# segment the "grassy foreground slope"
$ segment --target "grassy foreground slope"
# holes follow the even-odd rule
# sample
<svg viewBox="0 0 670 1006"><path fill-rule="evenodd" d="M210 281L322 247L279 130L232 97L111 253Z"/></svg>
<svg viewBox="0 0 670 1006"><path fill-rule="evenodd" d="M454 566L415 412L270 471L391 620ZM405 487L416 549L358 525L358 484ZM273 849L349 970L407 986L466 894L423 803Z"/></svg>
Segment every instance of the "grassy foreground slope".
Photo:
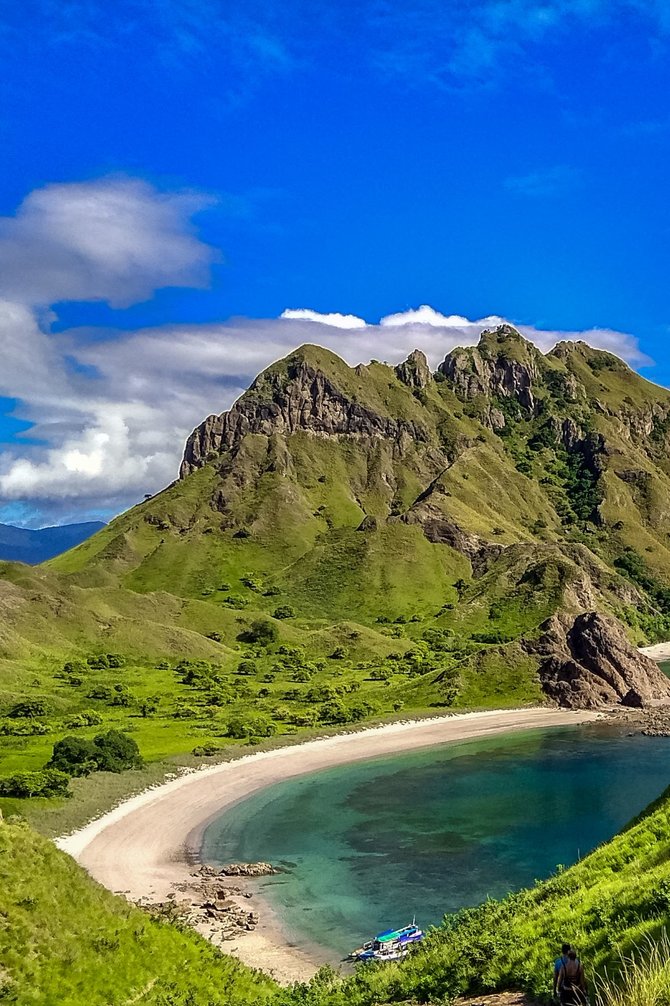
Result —
<svg viewBox="0 0 670 1006"><path fill-rule="evenodd" d="M74 861L23 824L0 822L0 1001L26 1006L129 1006L132 1002L148 1006L237 1006L268 1002L276 987L270 979L225 956L197 934L154 919L98 886Z"/></svg>
<svg viewBox="0 0 670 1006"><path fill-rule="evenodd" d="M617 975L623 958L637 951L644 958L645 949L659 942L670 922L670 790L666 793L621 833L570 868L531 888L445 918L444 923L433 931L421 950L405 961L362 970L344 982L320 983L280 995L281 1006L371 1006L376 1003L409 1002L443 1003L460 994L520 987L541 1000L551 994L551 964L561 943L567 939L576 944L592 981L594 974ZM652 999L640 999L639 1006L670 1001L670 973L666 967Z"/></svg>

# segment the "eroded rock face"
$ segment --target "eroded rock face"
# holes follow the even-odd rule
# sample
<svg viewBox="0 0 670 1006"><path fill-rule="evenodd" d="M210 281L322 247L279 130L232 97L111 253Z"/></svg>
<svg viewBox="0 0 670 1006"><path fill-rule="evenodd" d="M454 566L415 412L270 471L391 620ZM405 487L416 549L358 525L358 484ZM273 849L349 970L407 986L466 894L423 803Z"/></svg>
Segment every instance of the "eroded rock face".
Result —
<svg viewBox="0 0 670 1006"><path fill-rule="evenodd" d="M526 644L528 650L541 657L540 680L546 693L561 705L571 708L595 708L615 704L639 707L658 701L670 703L670 682L654 661L641 653L630 643L619 621L591 610L574 617L564 614L554 616L543 625L544 633L540 639Z"/></svg>
<svg viewBox="0 0 670 1006"><path fill-rule="evenodd" d="M395 372L399 379L407 386L414 389L423 389L428 385L432 378L426 357L422 351L414 350L404 362L395 367Z"/></svg>
<svg viewBox="0 0 670 1006"><path fill-rule="evenodd" d="M318 435L349 434L383 438L402 444L404 440L427 442L428 435L425 429L415 423L380 415L365 405L348 397L332 383L327 376L304 360L297 360L287 372L265 373L253 383L249 391L228 411L219 416L209 416L188 438L180 471L181 479L223 451L235 447L247 433L269 436L276 434L292 434L303 430Z"/></svg>
<svg viewBox="0 0 670 1006"><path fill-rule="evenodd" d="M492 354L487 351L486 338L492 333L483 333L479 346L465 350L458 348L449 353L438 369L451 383L457 395L466 401L478 395L509 397L515 397L524 409L532 413L535 406L533 386L539 377L539 371L531 351L524 359L516 359L509 355L501 348L500 352ZM501 325L495 331L496 337L501 340L507 338L524 346L528 345L511 325Z"/></svg>

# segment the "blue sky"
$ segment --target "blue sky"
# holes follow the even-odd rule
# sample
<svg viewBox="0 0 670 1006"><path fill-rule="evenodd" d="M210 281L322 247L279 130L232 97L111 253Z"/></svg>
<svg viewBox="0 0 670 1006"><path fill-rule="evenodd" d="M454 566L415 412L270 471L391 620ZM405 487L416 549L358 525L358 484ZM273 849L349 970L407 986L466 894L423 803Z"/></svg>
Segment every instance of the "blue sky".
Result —
<svg viewBox="0 0 670 1006"><path fill-rule="evenodd" d="M547 332L606 330L605 342L623 353L653 380L669 384L667 275L670 213L666 191L670 141L670 13L662 0L475 0L469 3L385 0L332 4L291 0L228 4L210 0L29 2L0 4L0 138L3 160L0 187L0 325L6 372L0 380L0 519L33 524L111 514L171 479L184 435L199 418L226 407L257 369L305 337L341 347L352 363L366 354L391 359L417 341L437 356L451 348L455 332L474 338L477 330L403 315L397 326L378 326L379 319L424 305L474 321L493 314ZM279 317L286 308L352 315L371 323L359 329Z"/></svg>

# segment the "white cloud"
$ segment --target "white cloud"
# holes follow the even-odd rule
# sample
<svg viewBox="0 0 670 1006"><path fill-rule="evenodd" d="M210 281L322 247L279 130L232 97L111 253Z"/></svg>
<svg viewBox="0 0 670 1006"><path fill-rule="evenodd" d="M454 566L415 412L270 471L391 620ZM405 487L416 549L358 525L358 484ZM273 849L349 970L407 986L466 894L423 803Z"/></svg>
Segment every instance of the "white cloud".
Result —
<svg viewBox="0 0 670 1006"><path fill-rule="evenodd" d="M282 319L302 321L302 320L315 322L337 328L348 329L357 329L366 327L366 322L362 319L353 315L346 315L339 313L321 313L308 309L285 309L280 316Z"/></svg>
<svg viewBox="0 0 670 1006"><path fill-rule="evenodd" d="M46 305L66 300L107 301L114 306L123 306L150 296L155 289L166 286L204 286L217 253L191 233L190 217L211 202L210 198L190 192L162 193L142 180L112 177L90 182L49 185L28 195L14 217L0 218L0 296L23 304Z"/></svg>

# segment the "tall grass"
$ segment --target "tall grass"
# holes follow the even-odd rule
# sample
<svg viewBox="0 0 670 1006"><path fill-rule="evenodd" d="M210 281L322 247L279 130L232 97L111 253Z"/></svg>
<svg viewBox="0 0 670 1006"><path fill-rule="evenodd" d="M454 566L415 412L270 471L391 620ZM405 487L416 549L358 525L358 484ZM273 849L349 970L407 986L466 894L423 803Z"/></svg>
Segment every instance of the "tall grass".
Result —
<svg viewBox="0 0 670 1006"><path fill-rule="evenodd" d="M595 1006L667 1006L670 1002L670 938L665 928L657 939L647 938L629 954L621 956L618 969L608 970L594 978Z"/></svg>

